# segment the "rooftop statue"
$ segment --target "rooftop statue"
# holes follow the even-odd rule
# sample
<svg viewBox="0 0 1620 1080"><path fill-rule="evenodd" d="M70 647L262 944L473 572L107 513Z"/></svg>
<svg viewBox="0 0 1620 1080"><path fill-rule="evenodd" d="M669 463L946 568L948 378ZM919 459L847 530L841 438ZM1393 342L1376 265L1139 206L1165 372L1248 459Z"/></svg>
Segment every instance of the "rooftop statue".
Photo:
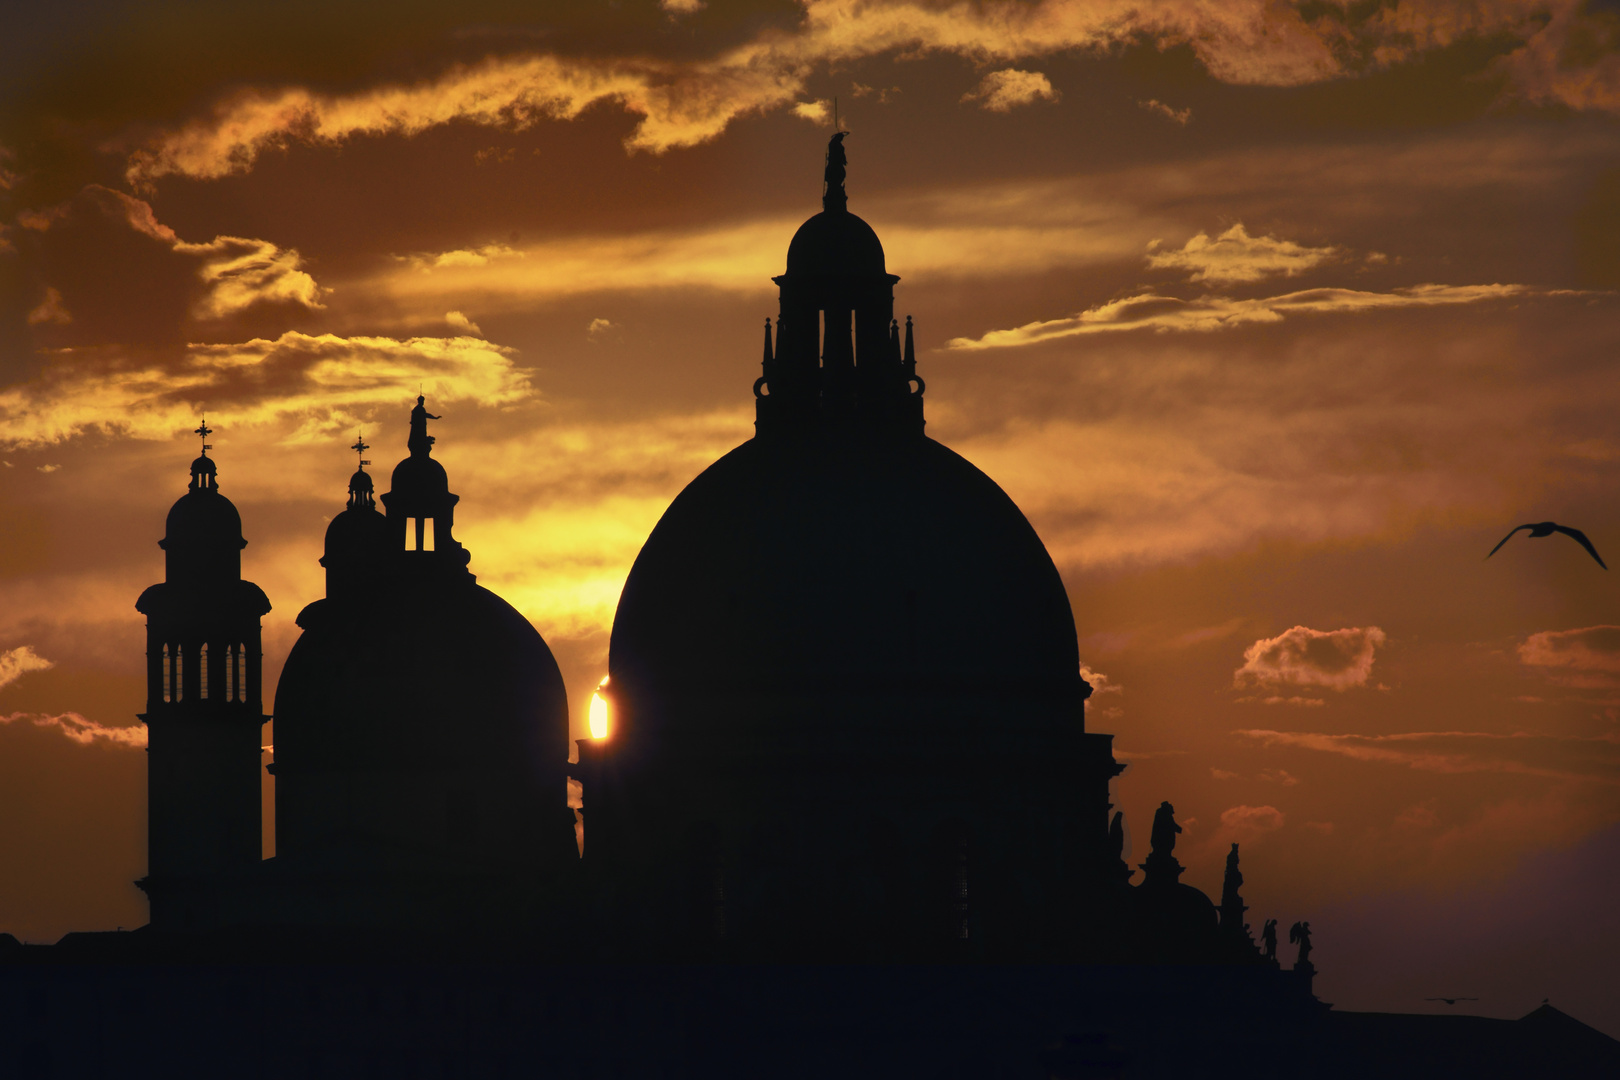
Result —
<svg viewBox="0 0 1620 1080"><path fill-rule="evenodd" d="M1151 835L1151 854L1171 857L1176 843L1176 836L1183 831L1174 819L1174 807L1169 801L1163 801L1155 814Z"/></svg>
<svg viewBox="0 0 1620 1080"><path fill-rule="evenodd" d="M442 417L428 413L425 408L425 397L419 394L415 407L411 411L409 424L408 449L412 456L424 456L430 453L435 438L427 434L426 420L438 420Z"/></svg>

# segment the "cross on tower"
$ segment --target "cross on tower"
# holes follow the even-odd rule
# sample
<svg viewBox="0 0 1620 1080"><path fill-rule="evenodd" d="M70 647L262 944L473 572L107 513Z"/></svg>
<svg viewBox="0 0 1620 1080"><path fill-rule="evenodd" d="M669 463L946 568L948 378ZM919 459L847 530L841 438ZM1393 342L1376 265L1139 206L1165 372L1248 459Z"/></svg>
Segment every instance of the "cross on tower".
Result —
<svg viewBox="0 0 1620 1080"><path fill-rule="evenodd" d="M193 432L203 440L202 451L202 456L206 456L206 452L213 447L206 443L206 439L214 432L206 424L206 420L204 417L199 427Z"/></svg>
<svg viewBox="0 0 1620 1080"><path fill-rule="evenodd" d="M359 465L362 469L371 462L363 458L363 454L370 448L363 440L363 433L357 433L357 442L350 448L359 454Z"/></svg>

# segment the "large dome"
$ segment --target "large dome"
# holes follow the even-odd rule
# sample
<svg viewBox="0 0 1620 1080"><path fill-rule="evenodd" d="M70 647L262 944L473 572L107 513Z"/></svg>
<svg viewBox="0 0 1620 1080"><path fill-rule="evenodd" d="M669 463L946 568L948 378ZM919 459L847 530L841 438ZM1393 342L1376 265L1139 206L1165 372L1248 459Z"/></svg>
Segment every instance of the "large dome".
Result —
<svg viewBox="0 0 1620 1080"><path fill-rule="evenodd" d="M1079 700L1078 654L1073 619L1062 581L1036 533L1009 497L978 468L926 437L874 446L865 440L830 434L811 442L750 440L714 464L681 493L656 527L629 574L615 620L609 664L615 685L638 701L764 695L953 696ZM650 729L670 719L667 710L641 708L636 719Z"/></svg>
<svg viewBox="0 0 1620 1080"><path fill-rule="evenodd" d="M723 939L735 957L815 962L960 956L970 937L1001 958L1033 958L1069 932L1062 917L1081 877L1109 862L1109 780L1117 771L1105 735L1087 735L1074 617L1060 576L1036 533L1006 493L967 460L926 436L912 320L900 325L878 238L846 208L843 132L828 141L823 208L792 240L775 326L767 323L755 393L756 435L701 473L670 505L632 566L616 614L608 656L613 719L605 738L582 742L578 766L585 816L585 859L620 868L627 890L612 917L621 933L706 947Z"/></svg>

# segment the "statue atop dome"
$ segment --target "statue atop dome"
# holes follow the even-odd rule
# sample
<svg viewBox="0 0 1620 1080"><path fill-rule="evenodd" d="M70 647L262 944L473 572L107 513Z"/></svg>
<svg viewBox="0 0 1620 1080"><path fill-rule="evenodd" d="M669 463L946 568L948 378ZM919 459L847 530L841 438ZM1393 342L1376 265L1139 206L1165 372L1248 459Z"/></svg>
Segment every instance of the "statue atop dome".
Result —
<svg viewBox="0 0 1620 1080"><path fill-rule="evenodd" d="M1150 836L1151 850L1147 859L1141 866L1145 873L1144 885L1156 887L1177 884L1184 869L1175 858L1173 853L1177 835L1183 831L1181 826L1175 821L1173 804L1164 800L1155 813Z"/></svg>
<svg viewBox="0 0 1620 1080"><path fill-rule="evenodd" d="M824 186L823 205L825 211L845 211L847 207L847 195L844 188L846 176L847 157L842 142L849 132L838 131L829 139L824 174Z"/></svg>
<svg viewBox="0 0 1620 1080"><path fill-rule="evenodd" d="M442 417L428 413L425 407L425 397L419 394L415 407L411 410L408 443L408 448L412 457L421 457L430 455L435 438L427 434L426 420L438 420Z"/></svg>

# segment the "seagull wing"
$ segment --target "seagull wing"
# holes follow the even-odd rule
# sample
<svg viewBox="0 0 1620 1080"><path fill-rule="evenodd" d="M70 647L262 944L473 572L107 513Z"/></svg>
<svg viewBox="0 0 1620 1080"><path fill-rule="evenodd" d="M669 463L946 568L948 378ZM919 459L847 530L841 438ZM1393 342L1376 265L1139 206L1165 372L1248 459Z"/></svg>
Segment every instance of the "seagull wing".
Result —
<svg viewBox="0 0 1620 1080"><path fill-rule="evenodd" d="M1607 569L1606 565L1598 554L1593 545L1582 531L1577 529L1560 525L1555 525L1555 530L1571 537L1581 544L1603 568Z"/></svg>
<svg viewBox="0 0 1620 1080"><path fill-rule="evenodd" d="M1488 559L1493 555L1514 535L1519 531L1526 529L1532 529L1534 526L1530 524L1523 524L1514 529L1498 543L1486 557Z"/></svg>

